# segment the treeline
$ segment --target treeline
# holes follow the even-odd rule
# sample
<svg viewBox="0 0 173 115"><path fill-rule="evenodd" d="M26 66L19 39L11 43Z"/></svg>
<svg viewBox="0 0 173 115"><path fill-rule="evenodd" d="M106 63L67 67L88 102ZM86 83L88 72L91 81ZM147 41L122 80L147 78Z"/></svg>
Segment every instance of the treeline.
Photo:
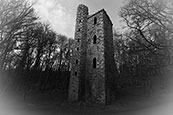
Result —
<svg viewBox="0 0 173 115"><path fill-rule="evenodd" d="M1 7L0 12L0 74L1 84L8 84L10 80L15 84L12 85L18 85L15 87L25 88L26 85L30 89L38 88L42 91L46 89L54 89L59 88L64 90L67 89L68 82L70 71L70 62L72 49L73 39L67 38L66 36L58 34L52 30L49 24L41 22L39 17L36 14L31 3L23 0L0 0ZM9 87L8 85L5 87Z"/></svg>
<svg viewBox="0 0 173 115"><path fill-rule="evenodd" d="M127 4L121 8L119 15L122 20L124 25L123 30L114 32L115 57L119 73L119 87L134 87L139 86L151 89L155 87L162 87L166 85L171 85L168 83L171 77L171 73L173 72L173 32L173 13L172 15L173 7L170 5L172 1L160 0L129 0Z"/></svg>

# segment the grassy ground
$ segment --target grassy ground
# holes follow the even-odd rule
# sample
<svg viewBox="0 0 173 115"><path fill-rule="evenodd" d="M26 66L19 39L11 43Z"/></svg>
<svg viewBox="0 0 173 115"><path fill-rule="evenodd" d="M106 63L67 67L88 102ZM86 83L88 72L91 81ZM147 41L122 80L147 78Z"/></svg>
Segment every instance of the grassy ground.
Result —
<svg viewBox="0 0 173 115"><path fill-rule="evenodd" d="M136 89L128 89L117 92L117 95L115 99L110 105L106 106L88 106L82 103L70 103L66 100L66 96L64 92L62 91L47 92L41 93L43 92L35 92L29 93L27 94L25 100L23 97L23 93L19 91L10 90L2 95L0 95L0 115L173 115L173 100L171 101L173 94L171 90L163 89L156 92L150 92L146 90L138 88Z"/></svg>

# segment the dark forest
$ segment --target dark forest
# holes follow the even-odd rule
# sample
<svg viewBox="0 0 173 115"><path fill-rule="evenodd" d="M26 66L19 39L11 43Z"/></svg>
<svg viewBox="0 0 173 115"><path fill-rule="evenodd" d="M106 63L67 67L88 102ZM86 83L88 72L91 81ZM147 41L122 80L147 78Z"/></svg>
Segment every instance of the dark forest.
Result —
<svg viewBox="0 0 173 115"><path fill-rule="evenodd" d="M40 94L48 94L53 95L58 93L56 92L61 92L65 101L67 99L71 67L72 49L74 42L74 38L69 38L64 35L55 32L51 27L49 23L43 23L35 11L33 7L29 2L22 0L0 0L0 75L0 96L11 91L16 92L20 92L23 100L27 100L30 96ZM129 94L130 90L132 92L140 91L141 95L145 93L153 95L158 91L167 92L171 92L173 69L173 9L169 2L164 2L160 0L155 1L153 0L129 0L128 4L124 5L118 15L122 18L123 29L114 29L113 37L114 51L114 57L116 66L115 71L117 71L116 79L114 85L114 89L115 96L113 100L115 101Z"/></svg>

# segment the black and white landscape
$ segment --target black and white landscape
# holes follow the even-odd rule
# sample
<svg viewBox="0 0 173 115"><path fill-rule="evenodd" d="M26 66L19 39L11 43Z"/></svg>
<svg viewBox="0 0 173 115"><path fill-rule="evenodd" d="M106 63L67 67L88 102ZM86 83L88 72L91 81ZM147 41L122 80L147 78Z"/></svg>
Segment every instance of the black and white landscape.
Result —
<svg viewBox="0 0 173 115"><path fill-rule="evenodd" d="M0 115L172 115L173 113L173 57L173 0L0 0Z"/></svg>

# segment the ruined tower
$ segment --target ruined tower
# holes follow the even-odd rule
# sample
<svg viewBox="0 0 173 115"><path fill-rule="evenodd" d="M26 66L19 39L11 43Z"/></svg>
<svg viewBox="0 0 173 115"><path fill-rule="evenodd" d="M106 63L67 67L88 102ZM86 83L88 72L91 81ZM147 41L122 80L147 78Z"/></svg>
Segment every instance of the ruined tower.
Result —
<svg viewBox="0 0 173 115"><path fill-rule="evenodd" d="M73 101L82 100L86 101L90 101L96 103L106 104L110 101L112 82L115 76L114 72L115 66L113 48L113 40L112 23L109 17L104 9L103 9L92 15L88 15L88 7L82 4L78 6L77 13L76 23L75 38L75 43L73 47L73 51L72 66L70 82L69 87L69 99Z"/></svg>

